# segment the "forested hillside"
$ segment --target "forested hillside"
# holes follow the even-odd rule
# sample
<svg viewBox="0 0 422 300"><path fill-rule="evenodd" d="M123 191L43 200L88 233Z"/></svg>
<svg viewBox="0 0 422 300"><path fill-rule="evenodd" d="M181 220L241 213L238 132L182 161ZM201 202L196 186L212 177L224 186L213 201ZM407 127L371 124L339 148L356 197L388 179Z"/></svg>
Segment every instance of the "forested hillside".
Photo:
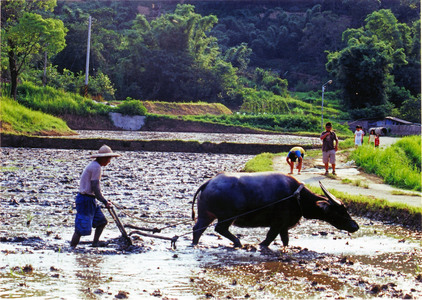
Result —
<svg viewBox="0 0 422 300"><path fill-rule="evenodd" d="M16 82L25 80L83 94L87 45L88 17L92 16L92 26L88 94L95 99L133 99L177 102L192 101L221 102L232 108L256 107L255 102L272 99L270 105L261 102L259 113L265 112L267 107L271 107L270 113L292 113L283 109L290 91L300 91L320 94L322 84L332 78L331 92L337 90L342 107L352 117L393 115L416 122L420 120L420 2L415 0L310 0L246 1L70 1L50 0L12 1L2 1L2 82L11 82L12 94L17 92Z"/></svg>

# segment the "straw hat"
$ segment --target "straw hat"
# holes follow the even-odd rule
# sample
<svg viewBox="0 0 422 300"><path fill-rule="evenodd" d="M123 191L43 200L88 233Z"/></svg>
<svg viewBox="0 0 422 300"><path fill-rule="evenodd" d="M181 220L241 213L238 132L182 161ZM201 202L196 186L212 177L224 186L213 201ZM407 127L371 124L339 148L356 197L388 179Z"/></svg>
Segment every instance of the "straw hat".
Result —
<svg viewBox="0 0 422 300"><path fill-rule="evenodd" d="M106 157L118 157L122 155L115 153L113 153L112 149L108 146L107 145L103 145L98 151L98 153L96 154L91 155L91 158Z"/></svg>

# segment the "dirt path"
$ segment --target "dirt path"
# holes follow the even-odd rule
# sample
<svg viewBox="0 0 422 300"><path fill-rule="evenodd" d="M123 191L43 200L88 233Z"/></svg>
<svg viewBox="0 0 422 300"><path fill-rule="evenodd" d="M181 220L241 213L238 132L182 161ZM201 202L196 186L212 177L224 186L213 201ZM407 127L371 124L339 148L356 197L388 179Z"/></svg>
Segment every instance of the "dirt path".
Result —
<svg viewBox="0 0 422 300"><path fill-rule="evenodd" d="M325 171L322 159L322 154L311 158L305 156L301 174L297 175L297 171L295 168L293 176L298 180L308 185L319 186L319 180L329 189L332 189L354 195L359 195L372 196L379 199L384 199L390 202L397 202L406 204L417 207L421 207L422 203L421 193L400 189L383 183L381 178L374 175L370 175L363 172L355 165L353 161L348 161L347 152L340 150L337 154L336 170L337 176L331 176L331 165L329 177L324 175ZM276 156L273 162L274 170L279 172L288 173L290 170L284 156ZM386 146L396 141L391 138L384 138ZM393 195L392 191L400 191L404 195ZM345 179L350 180L352 183L342 183ZM416 196L405 195L410 193Z"/></svg>

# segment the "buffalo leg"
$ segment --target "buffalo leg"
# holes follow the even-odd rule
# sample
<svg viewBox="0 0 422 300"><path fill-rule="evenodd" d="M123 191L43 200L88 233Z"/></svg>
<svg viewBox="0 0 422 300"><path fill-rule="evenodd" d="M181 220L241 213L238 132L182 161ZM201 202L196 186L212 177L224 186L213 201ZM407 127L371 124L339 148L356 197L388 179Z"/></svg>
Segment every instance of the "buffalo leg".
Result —
<svg viewBox="0 0 422 300"><path fill-rule="evenodd" d="M287 247L289 242L289 240L288 231L286 230L282 230L280 233L280 237L282 241L284 247Z"/></svg>
<svg viewBox="0 0 422 300"><path fill-rule="evenodd" d="M272 243L279 233L279 229L274 227L270 227L270 229L267 234L266 239L260 243L260 246L267 247Z"/></svg>
<svg viewBox="0 0 422 300"><path fill-rule="evenodd" d="M196 223L193 228L193 245L197 245L201 236L203 233L212 222L215 219L211 219L206 217L199 217Z"/></svg>
<svg viewBox="0 0 422 300"><path fill-rule="evenodd" d="M231 233L230 232L228 229L230 227L231 223L227 222L220 222L216 224L215 231L232 241L234 243L234 247L242 247L240 240Z"/></svg>

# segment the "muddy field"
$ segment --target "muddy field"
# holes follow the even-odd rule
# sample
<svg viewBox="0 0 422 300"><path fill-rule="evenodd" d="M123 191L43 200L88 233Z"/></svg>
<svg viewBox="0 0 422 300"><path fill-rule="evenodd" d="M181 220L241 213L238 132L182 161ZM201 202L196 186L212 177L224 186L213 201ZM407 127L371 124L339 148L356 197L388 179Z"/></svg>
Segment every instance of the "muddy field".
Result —
<svg viewBox="0 0 422 300"><path fill-rule="evenodd" d="M331 298L335 299L356 298L398 298L417 299L422 297L420 233L406 230L393 224L387 225L355 217L362 229L351 235L319 221L304 220L296 227L290 230L290 246L286 253L282 252L279 239L269 247L273 252L260 252L257 244L265 238L266 229L249 229L231 228L246 246L242 249L233 249L229 241L221 237L210 228L205 232L197 248L191 247L191 200L198 186L207 179L222 171L239 171L251 156L206 154L146 152L121 152L122 157L115 159L104 170L102 184L104 195L123 209L116 209L123 223L152 228L164 228L160 235L171 237L178 235L177 248L172 250L169 241L132 235L134 246L126 248L115 225L110 218L101 240L106 242L107 247L91 248L89 242L92 237L84 237L76 250L72 251L69 245L74 223L74 200L77 190L80 173L89 161L90 151L2 148L1 160L0 237L0 298L37 297L51 299L110 299L117 298L144 299L203 299L207 298L232 299L278 299Z"/></svg>

